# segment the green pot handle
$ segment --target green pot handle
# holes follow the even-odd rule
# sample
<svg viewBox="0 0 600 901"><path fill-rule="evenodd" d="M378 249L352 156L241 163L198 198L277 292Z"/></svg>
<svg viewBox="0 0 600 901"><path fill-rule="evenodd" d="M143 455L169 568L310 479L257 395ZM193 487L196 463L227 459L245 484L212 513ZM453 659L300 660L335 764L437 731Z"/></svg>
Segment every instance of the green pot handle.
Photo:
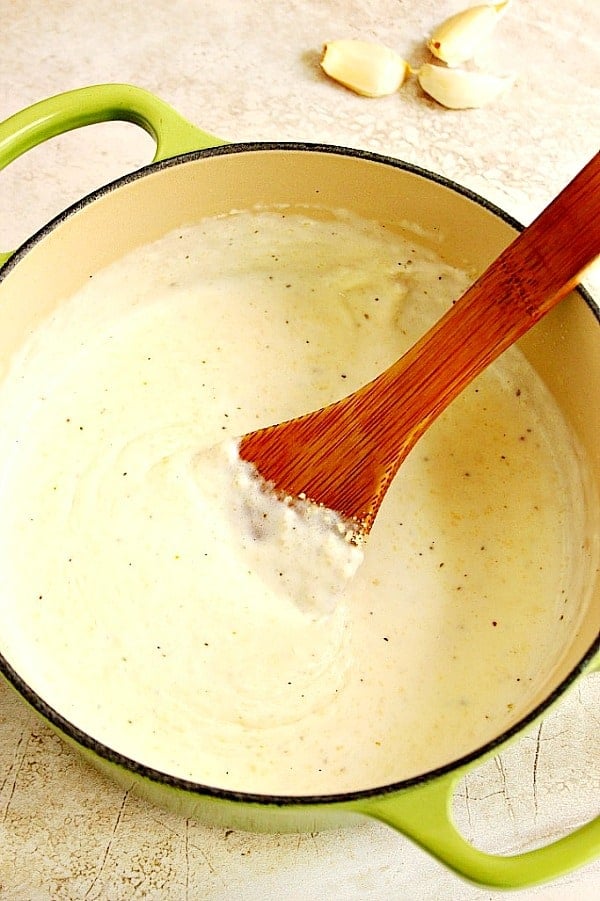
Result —
<svg viewBox="0 0 600 901"><path fill-rule="evenodd" d="M592 861L600 855L600 815L567 835L543 847L511 856L494 855L476 849L462 836L454 825L451 812L453 795L459 779L471 766L426 783L408 789L394 795L382 796L355 802L353 809L387 824L405 835L461 876L477 884L504 889L523 887L550 880ZM588 671L600 668L599 657Z"/></svg>
<svg viewBox="0 0 600 901"><path fill-rule="evenodd" d="M147 131L156 142L156 152L152 161L161 160L177 154L223 144L223 140L198 128L182 117L170 106L146 90L126 84L101 84L73 90L43 100L17 113L0 123L0 170L25 152L46 140L82 126L113 120L132 122ZM0 253L0 267L12 254Z"/></svg>

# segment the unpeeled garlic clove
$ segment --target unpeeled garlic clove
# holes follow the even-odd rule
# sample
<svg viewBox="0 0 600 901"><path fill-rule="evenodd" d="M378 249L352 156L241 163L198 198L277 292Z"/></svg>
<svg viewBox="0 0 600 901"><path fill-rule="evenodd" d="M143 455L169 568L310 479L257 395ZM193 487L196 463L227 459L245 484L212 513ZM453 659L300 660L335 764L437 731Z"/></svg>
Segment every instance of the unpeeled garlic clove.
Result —
<svg viewBox="0 0 600 901"><path fill-rule="evenodd" d="M382 45L353 39L343 39L326 43L321 65L326 74L354 92L367 97L380 97L394 93L403 83L409 71L409 64L392 50Z"/></svg>
<svg viewBox="0 0 600 901"><path fill-rule="evenodd" d="M499 19L509 4L510 0L505 0L496 4L479 5L468 8L450 17L440 24L431 35L427 45L431 53L451 67L456 66L470 59L475 55L481 44L493 31Z"/></svg>
<svg viewBox="0 0 600 901"><path fill-rule="evenodd" d="M417 79L422 89L435 100L444 106L451 109L463 109L481 107L492 101L511 85L513 81L512 76L499 76L488 73L458 69L451 69L431 64L424 64L417 73Z"/></svg>

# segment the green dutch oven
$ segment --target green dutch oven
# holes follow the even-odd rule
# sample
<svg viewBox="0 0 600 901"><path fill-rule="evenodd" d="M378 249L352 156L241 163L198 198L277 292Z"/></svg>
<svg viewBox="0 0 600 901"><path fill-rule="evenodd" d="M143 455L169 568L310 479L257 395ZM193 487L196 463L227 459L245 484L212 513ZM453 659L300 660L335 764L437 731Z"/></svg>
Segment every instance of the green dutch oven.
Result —
<svg viewBox="0 0 600 901"><path fill-rule="evenodd" d="M335 208L346 208L383 223L397 221L400 197L403 219L444 235L443 254L449 262L481 272L522 227L499 209L457 185L417 167L371 153L313 144L270 143L228 144L190 124L165 103L140 88L115 84L84 88L46 99L0 123L0 169L34 146L71 129L108 120L125 120L143 127L157 142L153 163L98 190L54 219L14 253L0 254L0 367L34 325L97 270L133 248L206 216L256 204L317 202ZM497 856L477 850L458 833L451 816L452 795L460 778L531 727L584 673L600 669L600 581L598 577L578 628L566 638L560 661L550 679L545 678L530 712L514 726L468 756L411 779L373 789L310 797L275 797L223 790L179 779L151 769L95 741L34 693L3 657L0 634L0 672L45 721L105 774L157 803L211 824L255 831L305 831L350 825L371 817L391 825L468 880L491 886L518 887L553 878L596 857L600 852L600 816L556 842L515 856ZM600 484L600 429L597 413L600 390L600 315L586 292L577 289L523 339L519 345L551 389L592 462Z"/></svg>

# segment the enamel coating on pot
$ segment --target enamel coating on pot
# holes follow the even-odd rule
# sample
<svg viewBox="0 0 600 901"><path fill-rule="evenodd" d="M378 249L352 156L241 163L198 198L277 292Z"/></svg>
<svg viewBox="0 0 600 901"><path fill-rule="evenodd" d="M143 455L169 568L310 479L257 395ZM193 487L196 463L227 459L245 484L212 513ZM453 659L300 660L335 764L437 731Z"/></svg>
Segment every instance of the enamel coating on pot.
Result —
<svg viewBox="0 0 600 901"><path fill-rule="evenodd" d="M258 144L227 145L190 124L149 93L127 85L102 85L50 98L0 124L0 168L48 137L85 124L112 119L134 121L157 139L157 162L90 195L48 225L14 254L0 256L0 289L0 365L36 323L95 272L115 258L178 227L191 224L206 216L256 204L297 203L342 207L387 224L418 223L428 241L452 264L480 273L513 238L519 224L477 196L426 171L373 154L320 145ZM30 689L0 656L0 672L55 730L109 777L166 807L212 824L257 831L310 831L353 823L367 816L382 820L408 836L465 877L482 884L508 887L535 883L556 876L600 854L600 817L551 846L507 859L481 853L463 840L452 824L450 807L455 784L463 774L531 726L587 669L600 668L600 581L586 614L550 684L539 685L536 706L524 720L479 751L423 777L369 791L342 795L299 798L252 796L192 784L154 772L102 746L64 720ZM521 341L522 349L551 388L589 456L600 482L600 425L596 414L600 379L600 313L583 292L576 291Z"/></svg>

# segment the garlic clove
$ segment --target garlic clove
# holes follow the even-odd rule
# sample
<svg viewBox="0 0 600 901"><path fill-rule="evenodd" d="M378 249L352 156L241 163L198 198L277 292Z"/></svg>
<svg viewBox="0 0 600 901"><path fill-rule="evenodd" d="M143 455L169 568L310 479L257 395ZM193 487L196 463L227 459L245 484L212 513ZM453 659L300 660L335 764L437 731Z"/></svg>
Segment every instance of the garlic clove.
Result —
<svg viewBox="0 0 600 901"><path fill-rule="evenodd" d="M510 0L505 0L496 4L487 4L470 7L448 18L437 27L432 34L427 44L428 48L433 55L451 67L457 66L473 57L483 41L487 39L494 29L499 19L509 5Z"/></svg>
<svg viewBox="0 0 600 901"><path fill-rule="evenodd" d="M328 76L358 94L369 97L380 97L394 93L403 83L409 71L409 64L392 50L382 45L353 39L343 39L326 43L321 65Z"/></svg>
<svg viewBox="0 0 600 901"><path fill-rule="evenodd" d="M417 79L422 89L435 100L444 106L451 109L463 109L481 107L492 101L510 86L514 80L512 76L499 76L488 73L458 69L451 69L431 64L425 64L417 71Z"/></svg>

